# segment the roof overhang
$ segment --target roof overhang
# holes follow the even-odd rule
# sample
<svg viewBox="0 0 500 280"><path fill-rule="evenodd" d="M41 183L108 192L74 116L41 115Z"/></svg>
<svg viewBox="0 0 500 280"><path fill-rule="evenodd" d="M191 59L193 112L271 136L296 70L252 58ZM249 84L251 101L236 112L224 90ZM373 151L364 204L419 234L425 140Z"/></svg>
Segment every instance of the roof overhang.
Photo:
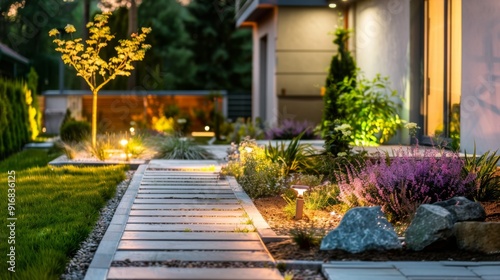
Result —
<svg viewBox="0 0 500 280"><path fill-rule="evenodd" d="M340 8L346 8L358 0L247 0L245 1L241 0L236 2L235 12L236 26L240 27L248 25L254 22L258 22L260 18L272 11L275 7L284 6L307 7L327 7L331 4L336 4Z"/></svg>
<svg viewBox="0 0 500 280"><path fill-rule="evenodd" d="M27 65L28 63L29 65L29 60L26 58L22 56L7 46L1 43L0 44L0 54L4 55L16 61Z"/></svg>

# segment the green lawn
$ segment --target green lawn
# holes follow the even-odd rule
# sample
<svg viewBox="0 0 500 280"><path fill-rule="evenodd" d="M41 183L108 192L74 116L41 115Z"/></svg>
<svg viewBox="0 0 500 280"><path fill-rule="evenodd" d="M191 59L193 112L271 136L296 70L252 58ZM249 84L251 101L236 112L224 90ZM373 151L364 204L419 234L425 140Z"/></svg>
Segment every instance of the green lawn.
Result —
<svg viewBox="0 0 500 280"><path fill-rule="evenodd" d="M99 209L114 195L117 184L125 178L125 167L121 166L101 167L50 167L45 164L55 156L39 150L26 150L0 162L0 218L2 222L0 228L0 279L48 279L58 279L64 271L67 262L91 231L99 215ZM8 199L9 179L15 184L15 203L13 211L14 217L18 220L7 220L9 216L8 207ZM10 246L15 246L15 274L8 270L12 263L8 263L11 250ZM15 178L8 178L8 171L15 171ZM15 229L9 229L8 225L15 221ZM15 238L7 239L11 234L15 234Z"/></svg>

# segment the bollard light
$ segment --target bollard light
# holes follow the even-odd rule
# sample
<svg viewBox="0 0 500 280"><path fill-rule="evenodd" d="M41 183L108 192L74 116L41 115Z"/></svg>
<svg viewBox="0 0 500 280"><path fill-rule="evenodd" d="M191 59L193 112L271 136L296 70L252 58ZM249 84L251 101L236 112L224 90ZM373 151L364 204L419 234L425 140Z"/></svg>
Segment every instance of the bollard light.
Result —
<svg viewBox="0 0 500 280"><path fill-rule="evenodd" d="M303 213L303 206L304 204L303 195L308 189L309 191L309 187L305 185L293 185L290 187L296 191L297 191L296 210L295 219L298 220L302 219Z"/></svg>
<svg viewBox="0 0 500 280"><path fill-rule="evenodd" d="M129 161L128 144L128 140L126 139L121 139L119 143L123 147L125 156L125 160L128 161Z"/></svg>

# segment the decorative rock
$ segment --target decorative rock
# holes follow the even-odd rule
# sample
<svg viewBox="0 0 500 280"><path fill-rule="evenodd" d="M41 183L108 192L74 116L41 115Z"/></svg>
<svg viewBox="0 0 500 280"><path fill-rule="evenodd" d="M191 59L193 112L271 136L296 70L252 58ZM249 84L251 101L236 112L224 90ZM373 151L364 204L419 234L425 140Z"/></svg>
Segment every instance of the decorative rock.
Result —
<svg viewBox="0 0 500 280"><path fill-rule="evenodd" d="M422 204L417 209L415 216L405 234L405 240L408 248L417 251L419 251L431 245L440 245L448 243L453 234L453 223L454 225L452 214L444 208L436 205Z"/></svg>
<svg viewBox="0 0 500 280"><path fill-rule="evenodd" d="M476 251L488 254L493 254L500 253L500 222L459 222L454 225L454 232L458 247L465 250Z"/></svg>
<svg viewBox="0 0 500 280"><path fill-rule="evenodd" d="M442 207L448 210L452 215L454 222L469 221L484 221L486 218L486 213L483 207L480 203L472 201L464 197L455 197L448 200L434 203L433 205L437 205Z"/></svg>
<svg viewBox="0 0 500 280"><path fill-rule="evenodd" d="M345 214L337 228L332 231L322 240L320 250L332 250L339 249L347 251L351 253L357 253L369 250L380 250L401 249L401 243L392 225L387 220L379 205L375 207L358 207L350 210Z"/></svg>

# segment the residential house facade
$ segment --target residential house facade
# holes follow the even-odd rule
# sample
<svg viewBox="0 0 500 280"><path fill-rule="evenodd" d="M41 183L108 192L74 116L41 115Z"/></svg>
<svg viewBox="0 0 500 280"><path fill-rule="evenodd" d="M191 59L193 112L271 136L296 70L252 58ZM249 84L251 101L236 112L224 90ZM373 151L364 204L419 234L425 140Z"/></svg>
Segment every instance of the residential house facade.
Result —
<svg viewBox="0 0 500 280"><path fill-rule="evenodd" d="M391 85L405 99L401 116L404 120L419 123L422 141L437 136L449 137L456 133L460 134L461 151L471 152L476 144L479 153L499 149L500 123L500 94L496 94L500 72L500 21L498 17L500 10L500 0L340 0L336 1L318 0L248 0L236 2L237 26L252 28L254 37L252 94L253 98L253 117L260 117L271 124L283 118L307 119L316 122L321 121L322 107L321 88L324 84L331 57L336 51L332 42L333 36L327 34L340 25L355 30L348 46L355 57L358 66L369 79L378 74L390 77ZM409 136L401 132L392 142L405 144L409 142ZM336 8L329 8L329 4L335 4Z"/></svg>

